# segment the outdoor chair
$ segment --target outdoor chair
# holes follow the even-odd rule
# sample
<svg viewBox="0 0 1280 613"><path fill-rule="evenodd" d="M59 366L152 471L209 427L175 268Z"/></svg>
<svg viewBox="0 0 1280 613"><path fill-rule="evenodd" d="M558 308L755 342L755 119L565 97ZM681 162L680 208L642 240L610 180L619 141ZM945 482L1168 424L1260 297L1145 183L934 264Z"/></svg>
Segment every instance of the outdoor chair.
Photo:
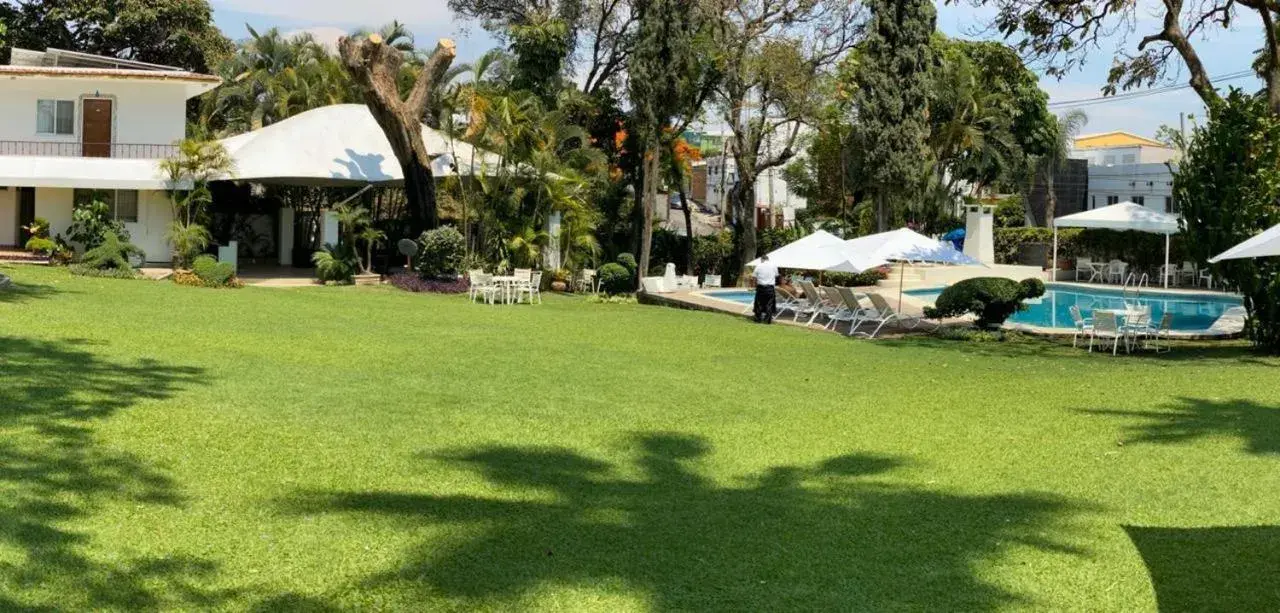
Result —
<svg viewBox="0 0 1280 613"><path fill-rule="evenodd" d="M789 311L795 313L797 309L803 307L806 303L803 297L784 287L776 287L775 314L775 318L780 317L784 312ZM747 312L753 310L748 307ZM704 287L706 286L704 281Z"/></svg>
<svg viewBox="0 0 1280 613"><path fill-rule="evenodd" d="M1096 273L1092 265L1092 259L1080 257L1076 261L1075 278L1077 282L1081 280L1081 276L1082 274L1087 276L1091 283Z"/></svg>
<svg viewBox="0 0 1280 613"><path fill-rule="evenodd" d="M469 300L474 301L477 296L482 294L482 285L478 280L486 273L481 269L468 270L469 289L468 290Z"/></svg>
<svg viewBox="0 0 1280 613"><path fill-rule="evenodd" d="M851 315L850 324L848 335L852 336L855 332L857 328L868 316L873 316L878 312L873 309L865 307L862 303L858 296L851 288L845 287L838 287L837 289Z"/></svg>
<svg viewBox="0 0 1280 613"><path fill-rule="evenodd" d="M481 272L472 278L472 287L476 289L479 296L488 304L496 304L499 296L505 294L505 287L495 283L491 274Z"/></svg>
<svg viewBox="0 0 1280 613"><path fill-rule="evenodd" d="M1178 266L1179 265L1173 264L1159 266L1159 276L1158 283L1163 284L1167 280L1170 285L1177 285L1180 274Z"/></svg>
<svg viewBox="0 0 1280 613"><path fill-rule="evenodd" d="M1089 352L1092 352L1095 341L1099 339L1104 341L1101 345L1105 350L1105 341L1111 340L1113 356L1118 353L1118 345L1124 338L1124 334L1119 326L1116 314L1109 312L1096 312L1094 319L1094 324L1090 334ZM1128 344L1125 348L1128 352Z"/></svg>
<svg viewBox="0 0 1280 613"><path fill-rule="evenodd" d="M1136 305L1130 310L1123 328L1126 335L1126 343L1127 347L1131 347L1137 344L1139 340L1145 339L1148 335L1151 329L1151 309L1150 305Z"/></svg>
<svg viewBox="0 0 1280 613"><path fill-rule="evenodd" d="M1079 336L1091 334L1093 325L1089 319L1083 317L1080 308L1076 305L1072 305L1069 309L1074 325L1075 331L1073 335L1073 348L1077 346Z"/></svg>
<svg viewBox="0 0 1280 613"><path fill-rule="evenodd" d="M517 268L513 270L512 276L516 277L520 281L524 281L530 278L532 274L532 269L523 269Z"/></svg>
<svg viewBox="0 0 1280 613"><path fill-rule="evenodd" d="M580 274L576 290L581 291L587 289L594 293L598 293L597 280L597 271L593 269L583 269Z"/></svg>
<svg viewBox="0 0 1280 613"><path fill-rule="evenodd" d="M819 288L823 295L824 312L823 313L827 320L823 328L828 330L833 329L840 321L850 321L846 318L848 310L842 297L835 287L824 287Z"/></svg>
<svg viewBox="0 0 1280 613"><path fill-rule="evenodd" d="M795 321L798 322L800 317L809 316L806 325L812 324L814 320L826 310L826 306L822 295L812 282L808 281L803 281L800 285L804 293L805 303L795 310Z"/></svg>
<svg viewBox="0 0 1280 613"><path fill-rule="evenodd" d="M542 303L540 289L543 273L542 271L532 271L528 281L522 280L518 282L514 289L516 303L520 302L521 297L527 296L530 304L534 303L535 297L540 305Z"/></svg>
<svg viewBox="0 0 1280 613"><path fill-rule="evenodd" d="M702 284L703 288L718 288L722 287L721 282L721 275L705 274L703 278L703 282Z"/></svg>
<svg viewBox="0 0 1280 613"><path fill-rule="evenodd" d="M1179 285L1194 285L1197 280L1198 271L1193 262L1187 261L1185 260L1179 273Z"/></svg>
<svg viewBox="0 0 1280 613"><path fill-rule="evenodd" d="M1157 326L1148 328L1147 336L1149 340L1148 346L1157 353L1170 352L1171 348L1168 341L1171 337L1173 317L1173 312L1165 312Z"/></svg>
<svg viewBox="0 0 1280 613"><path fill-rule="evenodd" d="M885 325L891 322L898 322L899 326L911 329L918 327L922 321L918 318L905 316L894 309L883 296L877 293L866 294L873 305L872 311L868 312L859 323L859 325L871 323L877 324L875 330L869 334L860 331L855 334L864 335L868 338L875 338Z"/></svg>
<svg viewBox="0 0 1280 613"><path fill-rule="evenodd" d="M1212 290L1213 288L1214 278L1211 269L1207 268L1200 270L1196 284L1198 287L1203 282L1206 288Z"/></svg>
<svg viewBox="0 0 1280 613"><path fill-rule="evenodd" d="M1123 283L1128 268L1128 264L1119 260L1113 260L1109 263L1107 281L1111 283Z"/></svg>

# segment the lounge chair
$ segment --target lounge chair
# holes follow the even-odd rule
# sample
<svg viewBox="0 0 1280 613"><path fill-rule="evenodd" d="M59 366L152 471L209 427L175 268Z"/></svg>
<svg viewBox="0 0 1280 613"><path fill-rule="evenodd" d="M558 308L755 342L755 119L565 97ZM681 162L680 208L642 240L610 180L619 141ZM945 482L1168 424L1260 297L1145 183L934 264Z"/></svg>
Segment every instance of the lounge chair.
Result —
<svg viewBox="0 0 1280 613"><path fill-rule="evenodd" d="M795 314L794 321L798 322L801 317L806 316L810 316L805 325L811 324L823 311L826 307L822 295L811 281L801 281L800 286L804 294L804 303L800 305L794 310Z"/></svg>
<svg viewBox="0 0 1280 613"><path fill-rule="evenodd" d="M775 313L775 318L780 317L783 312L790 311L794 314L796 310L806 304L804 297L784 287L780 286L776 288ZM748 312L752 311L749 307Z"/></svg>
<svg viewBox="0 0 1280 613"><path fill-rule="evenodd" d="M904 318L892 308L884 297L876 293L868 293L868 297L873 306L872 310L866 312L863 318L859 321L859 325L866 324L877 324L876 329L869 334L862 332L854 332L854 334L864 335L868 338L875 338L885 325L891 322L898 322L901 326L904 322ZM918 320L910 328L915 328L919 324Z"/></svg>
<svg viewBox="0 0 1280 613"><path fill-rule="evenodd" d="M1088 336L1092 331L1093 324L1088 319L1083 317L1080 308L1073 304L1069 309L1074 324L1075 330L1073 337L1073 348L1077 346L1078 340L1080 336Z"/></svg>
<svg viewBox="0 0 1280 613"><path fill-rule="evenodd" d="M849 316L848 309L843 298L835 287L824 287L819 288L823 296L824 312L822 313L827 319L824 329L830 330L835 328L838 323L844 321L850 321Z"/></svg>
<svg viewBox="0 0 1280 613"><path fill-rule="evenodd" d="M1093 267L1091 258L1085 258L1081 257L1076 259L1075 278L1076 282L1080 281L1082 274L1086 275L1091 283L1093 278L1097 273Z"/></svg>
<svg viewBox="0 0 1280 613"><path fill-rule="evenodd" d="M870 316L874 316L879 312L874 309L864 306L858 295L851 288L845 287L838 287L837 290L842 298L845 305L849 311L851 317L848 335L852 336L860 324Z"/></svg>
<svg viewBox="0 0 1280 613"><path fill-rule="evenodd" d="M1110 340L1113 346L1113 355L1117 354L1119 344L1125 335L1119 326L1116 314L1111 312L1096 312L1094 320L1094 325L1090 333L1089 352L1092 352L1095 340L1101 338L1104 342L1101 347L1105 348L1105 341ZM1127 342L1125 350L1129 350Z"/></svg>
<svg viewBox="0 0 1280 613"><path fill-rule="evenodd" d="M721 275L705 274L703 280L703 288L721 288Z"/></svg>

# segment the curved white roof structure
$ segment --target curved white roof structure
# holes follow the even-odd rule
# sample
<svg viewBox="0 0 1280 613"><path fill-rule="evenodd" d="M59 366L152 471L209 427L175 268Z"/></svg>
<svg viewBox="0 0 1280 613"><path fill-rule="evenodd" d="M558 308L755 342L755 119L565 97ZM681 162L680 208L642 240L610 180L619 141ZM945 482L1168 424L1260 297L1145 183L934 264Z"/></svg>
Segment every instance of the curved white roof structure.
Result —
<svg viewBox="0 0 1280 613"><path fill-rule="evenodd" d="M1066 227L1095 228L1119 230L1130 230L1160 234L1171 234L1180 232L1178 216L1154 210L1132 202L1122 202L1117 204L1060 217L1054 219L1053 224L1055 228Z"/></svg>
<svg viewBox="0 0 1280 613"><path fill-rule="evenodd" d="M221 140L236 165L233 179L261 182L306 185L341 185L394 184L404 181L400 166L382 130L366 106L361 104L340 104L311 110L255 131ZM432 171L438 176L458 173L468 175L496 167L498 160L495 154L479 150L460 140L451 141L442 133L423 125L423 138L429 153L433 156Z"/></svg>

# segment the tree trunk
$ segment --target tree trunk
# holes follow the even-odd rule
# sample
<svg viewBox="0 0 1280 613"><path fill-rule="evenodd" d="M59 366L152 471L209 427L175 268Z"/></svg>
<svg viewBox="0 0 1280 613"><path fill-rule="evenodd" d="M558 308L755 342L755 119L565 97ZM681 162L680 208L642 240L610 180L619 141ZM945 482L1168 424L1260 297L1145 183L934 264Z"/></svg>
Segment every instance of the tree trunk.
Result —
<svg viewBox="0 0 1280 613"><path fill-rule="evenodd" d="M387 138L403 171L411 234L415 236L438 223L434 180L430 167L431 157L423 141L421 119L430 103L433 85L441 79L456 55L455 45L450 39L441 39L425 63L407 99L401 99L397 80L405 57L402 52L387 45L378 34L367 37L344 37L339 42L339 54L345 69L362 88L366 104Z"/></svg>
<svg viewBox="0 0 1280 613"><path fill-rule="evenodd" d="M1046 174L1045 180L1046 192L1045 225L1051 227L1052 221L1056 216L1057 198L1056 200L1054 171L1051 168Z"/></svg>
<svg viewBox="0 0 1280 613"><path fill-rule="evenodd" d="M735 218L735 226L738 230L738 253L741 276L746 274L746 265L757 257L757 230L755 204L755 188L757 176L753 167L739 165L737 181L731 189L729 195Z"/></svg>
<svg viewBox="0 0 1280 613"><path fill-rule="evenodd" d="M694 237L692 227L690 204L687 198L683 184L680 184L678 190L683 209L685 223L686 235L685 268L686 274L694 275L693 264L693 249Z"/></svg>
<svg viewBox="0 0 1280 613"><path fill-rule="evenodd" d="M875 200L875 212L877 231L879 233L888 231L888 214L889 204L887 194L881 190L876 193Z"/></svg>
<svg viewBox="0 0 1280 613"><path fill-rule="evenodd" d="M654 208L654 204L657 195L658 159L660 152L656 144L651 142L646 152L646 156L643 162L643 193L641 235L641 250L638 258L637 276L642 278L648 275L650 264Z"/></svg>

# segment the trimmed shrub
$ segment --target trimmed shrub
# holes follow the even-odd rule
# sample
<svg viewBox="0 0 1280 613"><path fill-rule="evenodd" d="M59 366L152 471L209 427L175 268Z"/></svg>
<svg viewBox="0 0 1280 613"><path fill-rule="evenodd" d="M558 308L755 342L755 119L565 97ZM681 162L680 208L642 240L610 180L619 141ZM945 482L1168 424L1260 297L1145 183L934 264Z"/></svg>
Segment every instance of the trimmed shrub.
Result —
<svg viewBox="0 0 1280 613"><path fill-rule="evenodd" d="M638 302L634 295L621 295L605 296L597 294L590 294L586 296L585 301L590 304L637 304Z"/></svg>
<svg viewBox="0 0 1280 613"><path fill-rule="evenodd" d="M77 276L107 278L122 279L136 279L141 276L137 271L131 268L107 268L101 269L88 266L84 264L73 264L68 267L68 271L72 274Z"/></svg>
<svg viewBox="0 0 1280 613"><path fill-rule="evenodd" d="M469 288L469 282L465 277L451 280L425 279L420 275L412 273L398 273L389 277L389 283L396 288L406 291L417 293L440 293L451 294L466 293Z"/></svg>
<svg viewBox="0 0 1280 613"><path fill-rule="evenodd" d="M451 226L442 226L423 233L419 240L421 247L418 257L417 269L425 278L442 278L455 276L460 272L466 248L465 239L459 231Z"/></svg>
<svg viewBox="0 0 1280 613"><path fill-rule="evenodd" d="M192 271L202 282L207 287L227 287L231 285L234 278L234 268L230 262L218 262L213 256L205 254L195 258L192 267Z"/></svg>
<svg viewBox="0 0 1280 613"><path fill-rule="evenodd" d="M823 274L824 282L829 285L848 287L853 287L874 286L880 281L886 279L889 273L887 269L882 267L867 270L861 273L854 274L850 273L828 272Z"/></svg>
<svg viewBox="0 0 1280 613"><path fill-rule="evenodd" d="M599 280L601 289L606 293L612 295L630 293L634 290L634 273L621 264L617 263L610 263L603 266L599 271Z"/></svg>
<svg viewBox="0 0 1280 613"><path fill-rule="evenodd" d="M637 261L634 255L630 253L622 253L617 256L616 262L626 268L632 276L634 276L638 267Z"/></svg>
<svg viewBox="0 0 1280 613"><path fill-rule="evenodd" d="M32 236L25 245L25 250L38 255L50 255L57 247L56 243L52 240L46 237Z"/></svg>
<svg viewBox="0 0 1280 613"><path fill-rule="evenodd" d="M115 269L133 271L133 267L127 259L132 255L143 255L143 251L113 231L107 231L102 234L100 244L86 252L81 261L82 266L97 269Z"/></svg>
<svg viewBox="0 0 1280 613"><path fill-rule="evenodd" d="M1044 284L1035 278L1017 282L1004 278L980 277L965 280L952 285L945 289L938 298L934 307L926 307L925 312L926 318L939 319L968 314L975 314L977 328L994 329L1000 327L1013 314L1025 308L1022 301L1044 295Z"/></svg>

